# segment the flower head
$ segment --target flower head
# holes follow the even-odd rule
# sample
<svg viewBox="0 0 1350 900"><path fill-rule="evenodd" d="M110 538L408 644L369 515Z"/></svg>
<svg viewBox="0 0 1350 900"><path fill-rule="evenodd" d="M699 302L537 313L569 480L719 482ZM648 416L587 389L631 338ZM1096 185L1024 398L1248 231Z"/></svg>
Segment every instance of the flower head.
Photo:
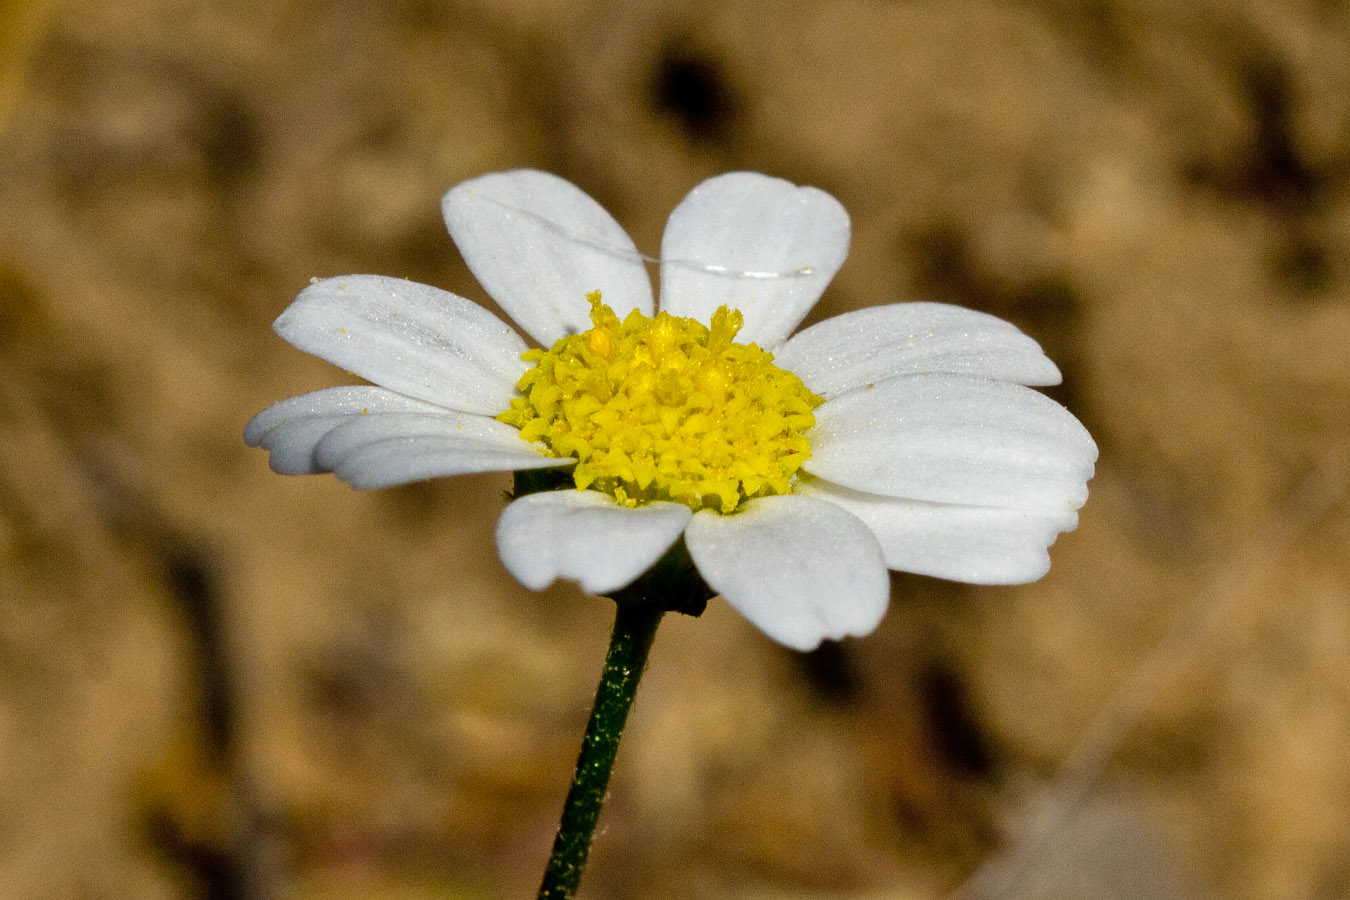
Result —
<svg viewBox="0 0 1350 900"><path fill-rule="evenodd" d="M469 472L557 470L556 489L520 494L503 512L496 531L502 560L518 581L537 590L563 577L594 593L613 594L631 585L682 541L702 580L775 640L799 649L874 629L888 604L888 568L975 583L1018 583L1038 579L1049 567L1047 548L1059 532L1074 529L1096 458L1095 443L1071 413L1030 387L1059 383L1060 374L1034 341L998 318L940 303L900 303L843 314L791 335L848 254L849 218L826 193L754 173L723 174L696 187L671 215L662 244L660 313L641 256L614 219L573 184L546 173L522 170L484 176L450 189L442 203L450 233L485 290L542 347L533 349L508 325L467 299L424 285L378 276L332 278L311 284L274 325L287 341L374 382L296 396L263 410L246 426L245 440L270 451L273 470L287 475L330 471L358 488L371 488Z"/></svg>
<svg viewBox="0 0 1350 900"><path fill-rule="evenodd" d="M536 363L518 382L519 395L497 420L519 427L522 439L543 442L550 456L577 459L572 478L577 488L599 490L629 507L662 499L729 514L754 497L790 493L793 478L810 452L806 431L816 423L812 410L822 400L805 388L797 376L773 364L771 353L733 340L742 325L742 314L720 307L709 326L662 312L652 319L633 309L622 322L592 293L592 329L560 339L549 351L529 350L524 359Z"/></svg>

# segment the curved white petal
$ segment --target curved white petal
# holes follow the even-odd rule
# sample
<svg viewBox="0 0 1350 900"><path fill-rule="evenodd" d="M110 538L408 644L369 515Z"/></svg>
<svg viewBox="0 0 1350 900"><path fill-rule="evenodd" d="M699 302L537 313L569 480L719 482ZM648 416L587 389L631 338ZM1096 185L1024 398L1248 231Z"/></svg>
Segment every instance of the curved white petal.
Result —
<svg viewBox="0 0 1350 900"><path fill-rule="evenodd" d="M837 504L863 521L879 540L888 568L974 584L1019 584L1037 580L1050 569L1048 549L1060 532L1073 530L1077 524L1077 512L1069 508L1053 511L1028 511L932 503L899 499L855 491L817 479L801 483L795 491Z"/></svg>
<svg viewBox="0 0 1350 900"><path fill-rule="evenodd" d="M579 188L558 176L534 170L514 170L480 177L457 185L443 196L442 211L450 233L471 271L489 294L523 329L546 347L567 334L590 329L588 293L599 290L605 303L622 318L635 308L647 315L654 313L651 286L640 255L626 232L603 208Z"/></svg>
<svg viewBox="0 0 1350 900"><path fill-rule="evenodd" d="M797 374L812 391L827 398L898 375L919 374L960 374L1036 386L1059 384L1061 377L1058 369L1044 354L1038 344L1010 323L988 314L940 303L912 302L862 309L824 320L795 335L775 351L775 363Z"/></svg>
<svg viewBox="0 0 1350 900"><path fill-rule="evenodd" d="M835 504L807 496L789 495L754 499L735 515L723 516L707 510L695 514L684 533L689 552L705 582L750 621L776 641L799 650L813 650L823 639L870 634L885 613L889 594L889 582L879 542L865 524Z"/></svg>
<svg viewBox="0 0 1350 900"><path fill-rule="evenodd" d="M337 477L358 490L376 489L444 477L477 473L515 471L569 464L569 460L558 460L538 455L516 456L493 449L469 447L442 438L418 437L371 444L345 458L333 472Z"/></svg>
<svg viewBox="0 0 1350 900"><path fill-rule="evenodd" d="M620 506L609 496L593 491L561 490L531 494L517 499L501 514L496 531L497 546L504 564L514 577L532 590L541 590L560 577L578 582L583 589L594 594L606 594L629 585L657 562L679 537L691 517L690 508L680 504L657 502L634 508Z"/></svg>
<svg viewBox="0 0 1350 900"><path fill-rule="evenodd" d="M736 340L768 347L783 341L810 310L847 256L851 226L846 211L832 196L816 188L796 186L787 181L751 172L735 172L711 178L698 186L671 212L661 246L661 310L707 323L722 304L744 313L744 326Z"/></svg>
<svg viewBox="0 0 1350 900"><path fill-rule="evenodd" d="M517 430L485 417L445 411L436 414L390 413L353 417L329 431L316 445L313 456L318 466L357 488L369 489L452 475L493 471L510 471L567 465L575 461L544 456L520 438Z"/></svg>
<svg viewBox="0 0 1350 900"><path fill-rule="evenodd" d="M1098 450L1086 430L1067 410L1044 395L1023 386L956 375L899 376L827 401L815 410L817 425L808 432L812 456L802 465L806 471L837 484L872 493L935 502L1054 512L1081 507L1087 496L1086 482L1092 475Z"/></svg>
<svg viewBox="0 0 1350 900"><path fill-rule="evenodd" d="M375 386L356 385L330 388L288 398L268 407L254 416L245 427L244 439L247 446L258 446L270 451L270 464L274 472L288 475L313 474L328 470L318 465L314 453L317 444L332 429L354 418L370 414L400 412L440 413L439 407Z"/></svg>
<svg viewBox="0 0 1350 900"><path fill-rule="evenodd" d="M522 440L517 429L483 416L442 410L433 413L415 412L393 412L354 417L334 429L320 441L315 450L316 463L326 469L336 469L348 455L374 443L395 439L429 437L443 438L472 448L495 449L510 455L524 453L537 454L538 450Z"/></svg>
<svg viewBox="0 0 1350 900"><path fill-rule="evenodd" d="M273 324L277 333L291 344L389 389L448 408L493 415L508 408L517 381L528 365L520 358L527 345L512 329L491 313L466 299L431 286L384 276L356 275L324 279L308 286Z"/></svg>
<svg viewBox="0 0 1350 900"><path fill-rule="evenodd" d="M510 471L566 465L572 461L555 459L531 453L515 455L492 448L466 446L450 439L434 437L412 437L374 443L348 455L333 472L337 477L358 489L375 489L448 476L487 472Z"/></svg>

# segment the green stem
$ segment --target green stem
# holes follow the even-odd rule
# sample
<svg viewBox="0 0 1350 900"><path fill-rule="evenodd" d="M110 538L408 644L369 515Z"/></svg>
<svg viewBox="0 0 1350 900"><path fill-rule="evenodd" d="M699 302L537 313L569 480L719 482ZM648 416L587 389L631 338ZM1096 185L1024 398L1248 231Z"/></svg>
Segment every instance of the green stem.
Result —
<svg viewBox="0 0 1350 900"><path fill-rule="evenodd" d="M664 611L659 606L637 603L617 603L616 618L603 670L577 763L573 782L565 802L559 828L537 900L573 900L585 866L624 726L646 663L656 630Z"/></svg>

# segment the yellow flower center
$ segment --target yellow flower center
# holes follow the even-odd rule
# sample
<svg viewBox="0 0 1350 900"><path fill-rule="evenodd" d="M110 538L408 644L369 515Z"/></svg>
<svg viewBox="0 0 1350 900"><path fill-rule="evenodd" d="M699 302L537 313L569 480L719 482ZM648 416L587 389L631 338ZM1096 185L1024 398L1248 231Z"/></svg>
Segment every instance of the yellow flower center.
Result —
<svg viewBox="0 0 1350 900"><path fill-rule="evenodd" d="M661 499L729 514L750 498L790 492L792 478L810 454L804 431L815 424L813 409L822 402L793 374L773 364L771 354L755 346L732 342L744 322L741 313L719 307L708 327L692 319L660 313L653 319L633 310L621 322L595 291L590 294L592 329L560 339L548 350L528 350L522 358L536 363L517 382L520 394L497 420L518 428L524 440L543 443L551 456L577 458L573 478L577 488L603 491L628 507Z"/></svg>

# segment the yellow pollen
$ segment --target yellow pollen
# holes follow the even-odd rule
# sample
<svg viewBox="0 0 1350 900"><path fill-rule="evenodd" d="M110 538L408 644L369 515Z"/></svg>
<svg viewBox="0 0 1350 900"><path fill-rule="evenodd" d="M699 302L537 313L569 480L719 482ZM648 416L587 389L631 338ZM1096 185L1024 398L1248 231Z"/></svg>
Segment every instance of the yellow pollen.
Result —
<svg viewBox="0 0 1350 900"><path fill-rule="evenodd" d="M621 322L596 291L590 293L592 329L560 339L548 350L528 350L522 358L535 364L518 381L519 395L497 420L518 428L524 440L541 443L551 456L577 458L573 478L577 488L603 491L629 507L653 501L671 501L728 515L750 498L790 492L792 479L810 452L804 432L815 424L813 409L822 402L793 374L773 364L771 354L755 346L733 342L744 320L740 312L720 307L708 327L692 319L660 313L653 319L633 310Z"/></svg>

